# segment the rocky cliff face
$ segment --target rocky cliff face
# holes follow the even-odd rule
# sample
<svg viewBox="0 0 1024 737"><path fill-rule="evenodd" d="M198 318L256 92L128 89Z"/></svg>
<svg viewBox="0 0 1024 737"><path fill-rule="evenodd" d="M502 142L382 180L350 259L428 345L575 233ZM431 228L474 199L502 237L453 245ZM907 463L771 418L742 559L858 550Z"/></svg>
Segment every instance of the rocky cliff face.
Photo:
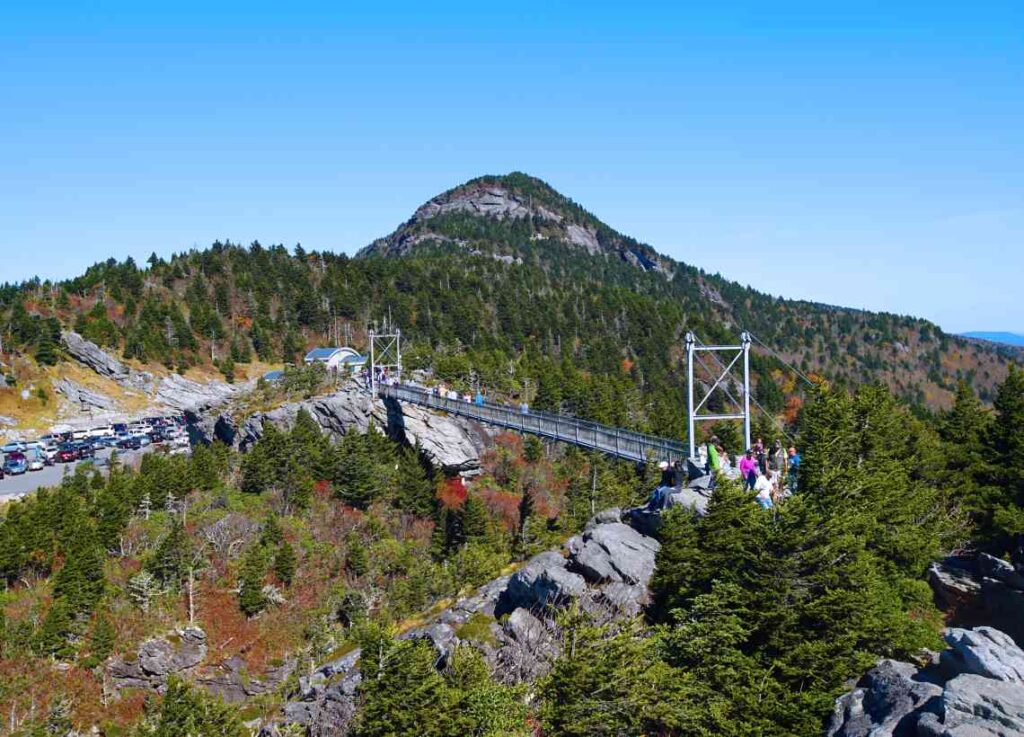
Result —
<svg viewBox="0 0 1024 737"><path fill-rule="evenodd" d="M476 423L431 412L415 406L374 399L354 381L330 395L286 404L269 411L255 414L239 425L228 413L190 411L186 413L194 440L209 442L216 439L244 450L261 438L266 422L286 431L292 427L300 410L306 410L329 436L338 437L351 428L366 433L371 426L381 429L396 439L419 445L434 464L451 473L471 473L479 469L481 456L487 437L486 431Z"/></svg>
<svg viewBox="0 0 1024 737"><path fill-rule="evenodd" d="M944 636L950 648L934 656L925 667L886 659L866 674L855 689L839 698L825 737L1007 737L1024 734L1024 654L1007 634L990 627L980 627L974 630L951 628Z"/></svg>
<svg viewBox="0 0 1024 737"><path fill-rule="evenodd" d="M529 560L514 574L496 579L444 611L427 624L404 633L401 638L429 640L438 654L438 667L442 667L457 646L464 644L480 649L497 679L510 684L531 682L546 674L562 648L555 618L558 610L574 601L600 621L610 621L636 615L648 601L648 584L653 572L659 543L626 525L618 509L597 514L581 535L571 538L562 550L544 552ZM310 676L300 678L298 691L273 723L265 726L261 733L265 737L280 735L290 725L303 728L313 737L346 736L356 708L356 691L361 678L358 669L359 651L353 651L316 669Z"/></svg>

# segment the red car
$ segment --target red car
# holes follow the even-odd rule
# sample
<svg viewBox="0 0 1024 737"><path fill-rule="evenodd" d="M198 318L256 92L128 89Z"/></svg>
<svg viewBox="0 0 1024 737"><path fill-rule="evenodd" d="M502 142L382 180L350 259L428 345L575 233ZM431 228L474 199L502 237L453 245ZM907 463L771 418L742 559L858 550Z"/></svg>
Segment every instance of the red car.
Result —
<svg viewBox="0 0 1024 737"><path fill-rule="evenodd" d="M64 463L78 461L79 455L77 450L75 447L68 444L62 444L59 448L55 458L57 462Z"/></svg>

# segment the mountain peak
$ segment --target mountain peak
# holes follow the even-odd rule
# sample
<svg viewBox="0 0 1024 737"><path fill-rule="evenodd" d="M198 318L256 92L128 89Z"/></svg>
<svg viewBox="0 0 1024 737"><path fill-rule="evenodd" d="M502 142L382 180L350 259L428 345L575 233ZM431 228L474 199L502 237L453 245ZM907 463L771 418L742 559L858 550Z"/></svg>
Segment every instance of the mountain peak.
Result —
<svg viewBox="0 0 1024 737"><path fill-rule="evenodd" d="M504 175L486 175L467 181L427 201L393 233L372 243L357 254L361 257L374 256L398 257L408 255L418 248L446 244L506 258L520 258L531 241L554 241L584 251L588 254L618 257L642 269L671 273L671 262L658 255L653 249L617 232L542 180L521 172L514 172Z"/></svg>

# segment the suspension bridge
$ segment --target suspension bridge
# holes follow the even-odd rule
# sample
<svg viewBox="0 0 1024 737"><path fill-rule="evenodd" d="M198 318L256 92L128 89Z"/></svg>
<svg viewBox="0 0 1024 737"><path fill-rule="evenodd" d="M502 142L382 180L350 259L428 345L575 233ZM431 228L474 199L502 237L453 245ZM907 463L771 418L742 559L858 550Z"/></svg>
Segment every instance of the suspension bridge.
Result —
<svg viewBox="0 0 1024 737"><path fill-rule="evenodd" d="M760 406L751 393L749 352L754 341L809 383L809 379L749 332L742 332L740 345L706 345L691 332L686 334L687 394L687 441L650 435L563 415L534 411L522 405L518 408L491 402L448 396L419 386L402 383L401 331L393 329L380 332L370 331L370 382L372 392L383 399L415 405L494 426L569 444L625 460L645 462L651 459L672 462L696 457L696 423L704 421L743 420L745 447L751 447L751 403L778 425L774 417ZM709 412L707 402L716 390L720 390L736 410L729 412ZM739 398L729 390L734 368L742 366L742 384L738 386ZM701 367L708 378L702 398L697 397L700 382L695 381L695 367ZM788 433L779 425L781 432L788 437Z"/></svg>

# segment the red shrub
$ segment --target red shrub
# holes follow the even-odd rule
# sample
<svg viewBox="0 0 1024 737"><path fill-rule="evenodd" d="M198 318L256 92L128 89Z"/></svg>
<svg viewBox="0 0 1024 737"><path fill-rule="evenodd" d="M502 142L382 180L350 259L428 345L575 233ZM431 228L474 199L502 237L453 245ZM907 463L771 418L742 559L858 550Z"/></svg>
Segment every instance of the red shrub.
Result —
<svg viewBox="0 0 1024 737"><path fill-rule="evenodd" d="M443 480L438 490L437 496L443 507L454 510L460 509L464 502L467 496L467 490L460 476Z"/></svg>

